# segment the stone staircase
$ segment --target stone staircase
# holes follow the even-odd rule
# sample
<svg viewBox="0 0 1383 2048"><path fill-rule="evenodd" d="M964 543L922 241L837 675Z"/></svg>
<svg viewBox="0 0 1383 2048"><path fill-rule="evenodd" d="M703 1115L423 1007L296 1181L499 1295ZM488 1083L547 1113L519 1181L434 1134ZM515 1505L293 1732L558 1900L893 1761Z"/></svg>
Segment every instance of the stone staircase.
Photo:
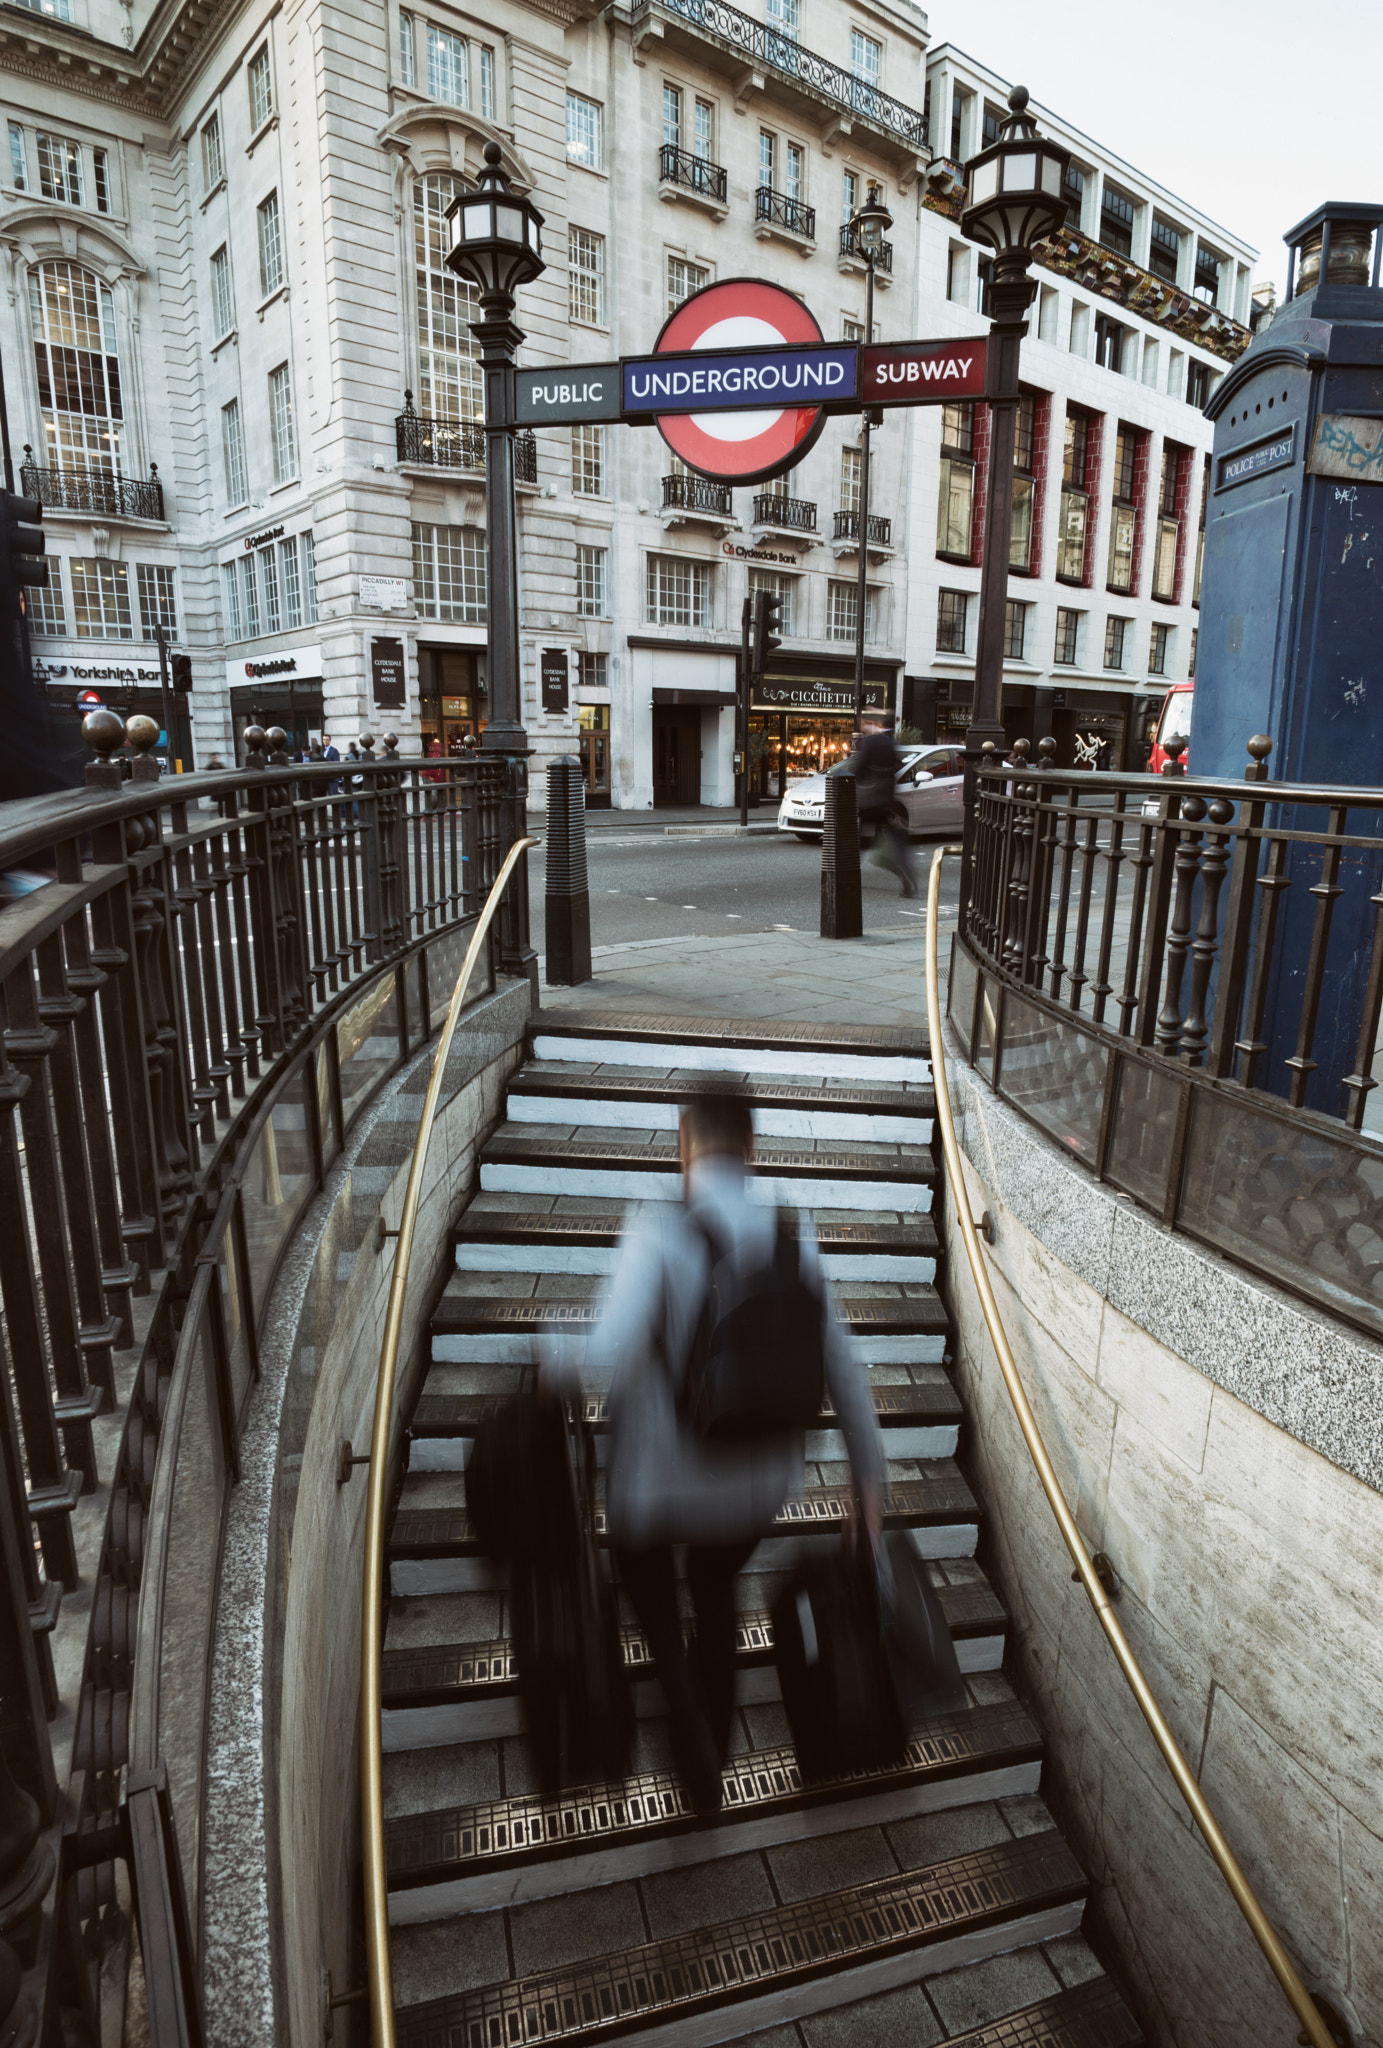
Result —
<svg viewBox="0 0 1383 2048"><path fill-rule="evenodd" d="M504 2048L514 2043L619 2039L681 2048L753 2038L765 2048L1130 2048L1144 2037L1079 1932L1088 1882L1040 1799L1043 1737L1001 1674L1009 1619L976 1558L984 1514L955 1461L965 1417L946 1368L948 1317L938 1289L931 1074L920 1033L554 1011L534 1021L530 1061L509 1083L506 1121L483 1151L479 1186L457 1221L455 1266L431 1318L431 1363L416 1411L392 1536L382 1701L391 1938L400 2048ZM964 1713L921 1727L897 1769L808 1787L801 1782L779 1694L768 1614L778 1585L804 1546L839 1531L850 1479L843 1441L828 1411L807 1439L807 1484L756 1551L740 1583L737 1707L722 1817L710 1826L693 1814L670 1767L661 1696L631 1610L622 1613L639 1719L630 1778L544 1801L537 1795L506 1631L505 1576L481 1557L466 1510L464 1469L475 1430L543 1340L557 1335L580 1356L630 1201L678 1198L677 1103L729 1070L753 1096L759 1178L769 1199L812 1209L827 1273L866 1361L889 1458L888 1525L907 1530L931 1569L955 1637L971 1703ZM589 1415L602 1450L603 1389L587 1384Z"/></svg>

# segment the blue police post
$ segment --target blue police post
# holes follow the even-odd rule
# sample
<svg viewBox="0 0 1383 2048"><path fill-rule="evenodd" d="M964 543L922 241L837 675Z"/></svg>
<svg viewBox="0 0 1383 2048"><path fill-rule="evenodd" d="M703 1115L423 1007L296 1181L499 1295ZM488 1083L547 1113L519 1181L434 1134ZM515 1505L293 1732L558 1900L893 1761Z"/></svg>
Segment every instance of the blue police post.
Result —
<svg viewBox="0 0 1383 2048"><path fill-rule="evenodd" d="M1216 425L1206 508L1194 709L1187 766L1191 777L1243 777L1249 738L1264 735L1272 781L1334 786L1383 783L1379 755L1378 648L1383 642L1383 550L1365 539L1379 527L1375 501L1383 500L1383 425L1378 416L1378 366L1383 345L1383 206L1329 202L1285 235L1290 252L1286 302L1222 381L1206 410ZM1256 1081L1302 1106L1360 1121L1378 1022L1378 976L1369 976L1383 867L1367 850L1296 843L1275 885L1276 944L1264 925L1268 987L1261 1027L1217 1018L1210 1060L1218 1072L1233 1073L1236 1052L1259 1061ZM1332 819L1332 833L1380 834L1383 812L1360 807ZM1320 812L1281 808L1277 822L1319 834Z"/></svg>
<svg viewBox="0 0 1383 2048"><path fill-rule="evenodd" d="M573 986L591 979L592 971L582 769L578 759L558 756L548 764L545 909L546 979L549 986Z"/></svg>

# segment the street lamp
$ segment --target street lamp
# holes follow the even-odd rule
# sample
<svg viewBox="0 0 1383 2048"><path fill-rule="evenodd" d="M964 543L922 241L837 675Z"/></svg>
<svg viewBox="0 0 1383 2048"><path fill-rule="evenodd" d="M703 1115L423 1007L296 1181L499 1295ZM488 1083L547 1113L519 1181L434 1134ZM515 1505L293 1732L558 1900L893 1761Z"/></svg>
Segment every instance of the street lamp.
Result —
<svg viewBox="0 0 1383 2048"><path fill-rule="evenodd" d="M1070 153L1040 136L1028 112L1028 89L1016 85L1009 94L1010 115L1000 124L999 140L967 163L968 203L960 222L963 235L994 249L988 398L991 428L974 698L966 742L966 821L962 903L967 899L975 768L987 740L1003 752L1002 685L1011 530L1014 434L1019 397L1019 353L1035 285L1028 275L1037 244L1061 226L1067 212L1062 190Z"/></svg>
<svg viewBox="0 0 1383 2048"><path fill-rule="evenodd" d="M516 290L542 273L542 216L528 198L517 194L501 167L503 148L492 140L484 148L485 169L475 190L461 193L446 212L452 241L445 265L477 288L482 318L470 325L480 344L486 440L487 608L487 673L490 716L481 742L484 750L509 756L512 764L504 849L523 833L523 762L528 752L521 705L513 398L516 350L526 337L513 321ZM525 857L509 890L501 917L501 958L504 971L528 976L536 989L536 957L528 943L528 898Z"/></svg>
<svg viewBox="0 0 1383 2048"><path fill-rule="evenodd" d="M864 657L867 587L867 548L871 443L871 433L876 414L866 407L863 415L858 542L857 615L855 663L855 725L857 734L862 726L864 702ZM853 247L864 256L866 267L866 302L865 345L872 343L875 266L883 248L886 231L894 224L875 182L870 182L864 203L852 214L849 225Z"/></svg>

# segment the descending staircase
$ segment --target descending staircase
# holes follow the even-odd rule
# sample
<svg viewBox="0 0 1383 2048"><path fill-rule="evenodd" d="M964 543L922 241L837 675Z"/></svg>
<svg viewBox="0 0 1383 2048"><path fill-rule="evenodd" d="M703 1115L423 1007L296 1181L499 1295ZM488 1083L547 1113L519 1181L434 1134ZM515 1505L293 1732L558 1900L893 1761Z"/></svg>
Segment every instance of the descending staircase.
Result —
<svg viewBox="0 0 1383 2048"><path fill-rule="evenodd" d="M456 1224L456 1265L431 1318L431 1365L416 1410L390 1545L383 1721L392 1957L400 2048L505 2048L511 2043L633 2041L682 2048L754 2037L766 2048L960 2048L1132 2048L1143 2036L1079 1932L1088 1881L1040 1800L1043 1737L1001 1674L1009 1619L975 1558L984 1513L954 1460L965 1418L945 1364L949 1320L938 1290L930 1074L920 1033L617 1015L545 1011L534 1023L530 1061L509 1083L506 1121L483 1151L479 1186ZM583 1348L630 1201L678 1198L677 1104L730 1070L754 1100L759 1178L769 1199L813 1210L827 1273L866 1362L889 1459L888 1525L906 1530L930 1565L967 1675L968 1711L919 1729L900 1767L823 1786L801 1784L778 1690L768 1609L800 1547L838 1531L849 1487L843 1440L826 1412L808 1438L807 1484L756 1551L740 1583L737 1708L722 1818L711 1826L693 1814L670 1767L660 1695L630 1609L622 1615L639 1716L632 1776L545 1802L536 1794L506 1629L504 1576L481 1557L466 1510L464 1469L475 1430L545 1337ZM588 1384L588 1411L601 1448L603 1389Z"/></svg>

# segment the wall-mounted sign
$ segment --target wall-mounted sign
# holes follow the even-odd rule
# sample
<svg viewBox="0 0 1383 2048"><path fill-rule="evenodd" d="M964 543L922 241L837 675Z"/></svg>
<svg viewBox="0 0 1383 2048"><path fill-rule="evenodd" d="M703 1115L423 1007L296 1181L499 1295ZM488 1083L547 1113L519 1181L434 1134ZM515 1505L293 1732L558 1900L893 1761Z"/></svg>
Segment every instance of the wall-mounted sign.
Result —
<svg viewBox="0 0 1383 2048"><path fill-rule="evenodd" d="M406 677L403 642L398 638L371 638L370 649L372 697L378 709L405 709L407 704Z"/></svg>
<svg viewBox="0 0 1383 2048"><path fill-rule="evenodd" d="M361 574L359 600L362 607L385 610L404 609L410 604L410 584L405 578Z"/></svg>
<svg viewBox="0 0 1383 2048"><path fill-rule="evenodd" d="M519 424L536 425L576 422L611 422L621 420L620 364L616 363L581 365L573 369L519 370L515 372L515 419Z"/></svg>
<svg viewBox="0 0 1383 2048"><path fill-rule="evenodd" d="M954 398L983 396L986 390L987 337L953 340L914 340L889 345L867 346L863 351L862 399L868 404L910 404L945 403Z"/></svg>
<svg viewBox="0 0 1383 2048"><path fill-rule="evenodd" d="M540 664L542 709L546 712L566 711L569 701L569 657L565 648L544 648L541 652Z"/></svg>
<svg viewBox="0 0 1383 2048"><path fill-rule="evenodd" d="M280 647L228 660L226 664L227 683L233 688L261 684L284 686L291 682L319 680L324 675L320 645Z"/></svg>
<svg viewBox="0 0 1383 2048"><path fill-rule="evenodd" d="M45 663L36 659L34 663L34 679L41 683L61 681L86 685L101 684L130 688L152 685L158 686L161 679L158 663L150 665L113 662Z"/></svg>
<svg viewBox="0 0 1383 2048"><path fill-rule="evenodd" d="M1383 483L1383 418L1327 414L1319 417L1307 466L1311 474L1355 482Z"/></svg>
<svg viewBox="0 0 1383 2048"><path fill-rule="evenodd" d="M246 550L251 550L280 538L286 532L283 523L250 535L244 539L243 545Z"/></svg>
<svg viewBox="0 0 1383 2048"><path fill-rule="evenodd" d="M798 566L798 557L793 554L760 546L746 547L728 542L722 542L722 552L727 556L752 562L784 564L794 567Z"/></svg>
<svg viewBox="0 0 1383 2048"><path fill-rule="evenodd" d="M814 712L843 712L853 714L855 703L854 682L838 682L817 678L788 680L767 680L755 683L750 708ZM887 709L891 706L892 690L890 683L866 682L864 692L865 704L872 708Z"/></svg>
<svg viewBox="0 0 1383 2048"><path fill-rule="evenodd" d="M1252 448L1220 457L1216 489L1221 490L1243 483L1261 474L1293 463L1295 450L1295 424L1286 430Z"/></svg>

